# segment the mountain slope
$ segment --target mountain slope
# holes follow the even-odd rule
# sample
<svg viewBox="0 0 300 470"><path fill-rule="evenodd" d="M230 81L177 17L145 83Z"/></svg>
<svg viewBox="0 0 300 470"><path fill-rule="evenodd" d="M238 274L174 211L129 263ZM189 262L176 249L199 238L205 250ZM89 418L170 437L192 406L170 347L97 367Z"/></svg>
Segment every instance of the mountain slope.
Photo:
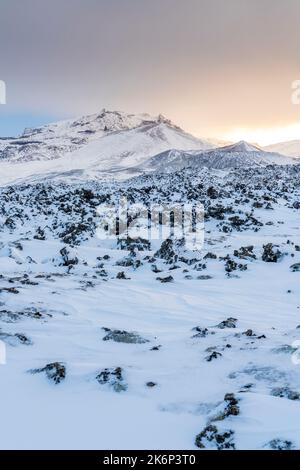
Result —
<svg viewBox="0 0 300 470"><path fill-rule="evenodd" d="M185 132L163 116L152 117L147 114L128 114L120 112L103 110L99 113L74 120L63 121L32 129L26 129L20 138L0 138L0 157L1 165L0 184L4 185L17 182L36 182L50 180L62 180L66 182L108 178L123 179L146 172L172 172L187 167L218 169L225 170L247 166L264 166L270 164L294 164L295 160L277 153L269 152L243 141L220 147L210 141L199 139Z"/></svg>
<svg viewBox="0 0 300 470"><path fill-rule="evenodd" d="M201 150L212 148L212 144L204 140L200 140L185 132L162 116L152 118L147 115L127 115L123 113L105 111L99 115L90 116L76 121L65 121L29 131L25 131L22 139L2 140L2 152L0 146L0 157L2 158L0 183L4 184L25 178L42 179L53 178L64 175L85 178L101 177L123 171L139 165L151 157L171 148L186 150L196 149Z"/></svg>
<svg viewBox="0 0 300 470"><path fill-rule="evenodd" d="M4 138L0 139L0 158L3 160L18 161L49 160L61 157L84 146L94 140L113 132L135 128L149 122L162 122L167 120L161 116L153 118L146 114L136 115L113 111L102 110L99 114L95 114L75 119L66 120L35 128L29 128L25 129L22 135L16 138Z"/></svg>
<svg viewBox="0 0 300 470"><path fill-rule="evenodd" d="M91 143L98 142L95 148L96 151L101 152L101 143L99 146L99 140L109 135L134 129L139 129L147 132L151 138L151 128L156 128L163 125L173 130L175 139L168 143L181 144L185 150L189 144L193 148L201 148L205 149L214 147L211 143L197 139L186 133L163 116L152 117L147 114L128 114L120 112L103 110L99 114L95 114L87 116L74 120L66 120L36 128L30 129L25 129L22 135L16 138L0 138L0 159L18 162L41 160L50 160L59 158L78 150L83 149ZM159 135L159 131L152 131L152 138L158 141L167 141L167 136ZM184 138L184 142L176 140L176 133Z"/></svg>
<svg viewBox="0 0 300 470"><path fill-rule="evenodd" d="M157 155L152 158L140 166L141 171L147 171L170 172L178 170L185 167L201 168L202 167L224 170L242 167L246 167L265 166L269 164L292 164L296 162L293 159L276 153L266 152L261 149L246 142L243 141L223 147L202 151L186 151L170 150Z"/></svg>
<svg viewBox="0 0 300 470"><path fill-rule="evenodd" d="M287 156L300 158L300 140L292 140L294 141L282 142L274 144L264 147L264 150L272 152L277 152Z"/></svg>

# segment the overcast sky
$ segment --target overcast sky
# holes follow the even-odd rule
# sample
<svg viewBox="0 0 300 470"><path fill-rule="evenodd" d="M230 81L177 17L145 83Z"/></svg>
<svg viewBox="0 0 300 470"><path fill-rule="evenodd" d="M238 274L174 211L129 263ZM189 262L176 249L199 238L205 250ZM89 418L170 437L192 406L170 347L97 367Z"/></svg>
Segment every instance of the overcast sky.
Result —
<svg viewBox="0 0 300 470"><path fill-rule="evenodd" d="M44 121L48 119L91 113L104 108L136 112L162 113L189 131L200 136L223 136L238 128L264 128L285 126L300 121L300 106L291 105L291 82L300 78L300 0L50 0L0 0L0 79L6 80L8 105L0 107L0 136L6 132L5 123L9 122L12 128L28 120Z"/></svg>

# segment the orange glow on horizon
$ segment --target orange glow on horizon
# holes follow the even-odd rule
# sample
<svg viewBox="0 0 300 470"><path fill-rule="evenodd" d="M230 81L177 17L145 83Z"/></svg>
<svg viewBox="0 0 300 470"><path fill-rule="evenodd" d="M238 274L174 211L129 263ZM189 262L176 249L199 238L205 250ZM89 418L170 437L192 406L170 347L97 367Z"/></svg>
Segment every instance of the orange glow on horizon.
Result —
<svg viewBox="0 0 300 470"><path fill-rule="evenodd" d="M227 141L234 142L244 140L251 143L257 144L261 146L266 146L277 143L291 141L296 140L300 140L300 123L295 123L282 127L258 128L234 128L225 133L220 136L220 138Z"/></svg>

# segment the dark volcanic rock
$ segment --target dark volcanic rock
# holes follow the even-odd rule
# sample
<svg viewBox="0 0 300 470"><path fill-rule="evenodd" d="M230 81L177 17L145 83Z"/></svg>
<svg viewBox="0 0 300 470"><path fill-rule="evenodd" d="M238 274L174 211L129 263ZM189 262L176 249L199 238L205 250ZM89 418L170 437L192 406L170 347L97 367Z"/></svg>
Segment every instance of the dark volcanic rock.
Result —
<svg viewBox="0 0 300 470"><path fill-rule="evenodd" d="M253 252L254 246L245 246L247 247L242 247L237 250L234 250L234 256L235 256L241 259L256 259L256 255Z"/></svg>
<svg viewBox="0 0 300 470"><path fill-rule="evenodd" d="M230 317L225 320L221 322L217 325L217 328L223 329L228 328L236 328L237 319L232 317Z"/></svg>
<svg viewBox="0 0 300 470"><path fill-rule="evenodd" d="M271 395L275 396L276 397L286 398L290 400L299 400L300 398L300 394L296 391L291 390L289 387L276 387L278 388L273 388L271 391Z"/></svg>
<svg viewBox="0 0 300 470"><path fill-rule="evenodd" d="M48 379L56 384L58 384L65 380L66 376L66 368L64 364L59 362L53 362L55 363L50 363L45 366L46 367L31 370L30 372L34 374L39 373L45 372L46 375Z"/></svg>
<svg viewBox="0 0 300 470"><path fill-rule="evenodd" d="M222 354L216 351L214 351L204 359L208 362L210 362L214 359L219 359L217 358L222 357Z"/></svg>
<svg viewBox="0 0 300 470"><path fill-rule="evenodd" d="M113 388L115 392L127 391L128 386L125 382L123 376L123 371L121 367L116 367L118 368L106 368L99 373L96 377L97 382L102 385L106 385L107 384Z"/></svg>
<svg viewBox="0 0 300 470"><path fill-rule="evenodd" d="M132 251L133 250L144 251L148 251L151 249L151 245L150 241L147 240L140 237L134 238L135 239L129 237L122 239L118 239L118 246L120 249Z"/></svg>
<svg viewBox="0 0 300 470"><path fill-rule="evenodd" d="M66 247L63 247L60 251L60 252L62 259L62 264L60 265L64 266L69 267L69 268L74 266L74 265L78 264L79 261L77 257L73 255L72 254L70 250Z"/></svg>
<svg viewBox="0 0 300 470"><path fill-rule="evenodd" d="M209 333L209 330L206 328L202 328L198 326L196 328L195 326L192 330L196 332L192 337L193 338L202 338L206 337Z"/></svg>
<svg viewBox="0 0 300 470"><path fill-rule="evenodd" d="M107 334L103 337L103 341L113 341L122 343L133 344L142 344L150 341L147 341L149 340L143 338L138 334L134 332L130 332L123 330L111 329L107 328L103 328L103 330L105 330Z"/></svg>
<svg viewBox="0 0 300 470"><path fill-rule="evenodd" d="M235 416L239 415L240 411L239 405L238 404L238 400L233 393L227 393L224 397L224 409L210 420L213 421L221 421L225 419L230 416Z"/></svg>
<svg viewBox="0 0 300 470"><path fill-rule="evenodd" d="M271 243L267 243L269 244L263 246L263 249L262 260L266 262L277 262L282 258L283 254L278 250L276 246Z"/></svg>
<svg viewBox="0 0 300 470"><path fill-rule="evenodd" d="M300 272L300 263L296 263L292 265L291 264L290 268L292 272Z"/></svg>
<svg viewBox="0 0 300 470"><path fill-rule="evenodd" d="M0 340L2 340L13 346L18 345L16 344L20 343L24 345L30 345L34 344L32 342L25 334L21 333L12 334L3 332L2 332L0 328Z"/></svg>
<svg viewBox="0 0 300 470"><path fill-rule="evenodd" d="M117 272L116 279L124 280L128 280L131 278L126 277L125 273L123 272L125 271L122 271L118 273Z"/></svg>
<svg viewBox="0 0 300 470"><path fill-rule="evenodd" d="M269 449L282 451L283 450L290 450L294 448L294 444L291 441L287 440L283 440L281 439L277 438L272 440L264 447L270 448Z"/></svg>
<svg viewBox="0 0 300 470"><path fill-rule="evenodd" d="M170 275L171 276L163 277L157 277L156 280L160 281L162 283L166 283L173 282L174 280L174 278Z"/></svg>
<svg viewBox="0 0 300 470"><path fill-rule="evenodd" d="M234 450L235 446L233 438L234 436L234 431L230 430L221 433L215 425L208 425L203 431L196 436L195 440L195 444L198 448L202 449L209 448L214 448L218 450L230 450L228 449Z"/></svg>

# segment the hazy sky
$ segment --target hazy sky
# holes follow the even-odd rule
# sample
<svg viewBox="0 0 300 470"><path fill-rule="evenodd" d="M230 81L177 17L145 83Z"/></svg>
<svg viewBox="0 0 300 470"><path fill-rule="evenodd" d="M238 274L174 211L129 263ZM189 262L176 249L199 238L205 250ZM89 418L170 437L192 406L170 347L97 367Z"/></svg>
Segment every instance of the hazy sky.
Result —
<svg viewBox="0 0 300 470"><path fill-rule="evenodd" d="M132 112L162 113L189 131L199 136L213 136L260 137L258 129L264 129L266 141L276 140L281 128L300 122L300 107L291 104L291 82L300 78L300 0L50 0L0 0L0 79L6 80L8 105L0 107L0 135L28 124L41 122L66 116L74 116L95 112L104 107ZM298 132L294 125L291 139Z"/></svg>

